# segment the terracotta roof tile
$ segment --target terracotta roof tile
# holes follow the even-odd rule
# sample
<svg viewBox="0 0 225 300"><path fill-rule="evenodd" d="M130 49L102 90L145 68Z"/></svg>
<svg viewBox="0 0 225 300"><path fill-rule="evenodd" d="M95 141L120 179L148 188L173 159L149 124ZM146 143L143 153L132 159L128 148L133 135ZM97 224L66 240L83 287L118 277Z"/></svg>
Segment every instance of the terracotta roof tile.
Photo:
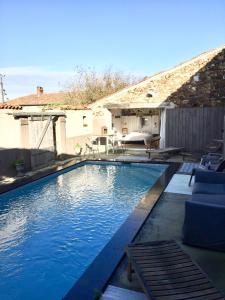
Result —
<svg viewBox="0 0 225 300"><path fill-rule="evenodd" d="M23 108L21 106L17 105L12 105L7 103L3 103L1 104L0 105L0 109L9 109L16 110L20 110Z"/></svg>
<svg viewBox="0 0 225 300"><path fill-rule="evenodd" d="M75 110L87 109L87 105L77 104L70 104L71 98L68 92L59 92L57 93L44 93L39 96L36 94L34 94L17 98L7 101L7 105L21 106L32 105L45 105L47 109L56 109L54 108L66 110L72 109Z"/></svg>
<svg viewBox="0 0 225 300"><path fill-rule="evenodd" d="M56 93L43 93L43 94L39 96L36 94L29 95L17 98L10 100L7 102L8 104L17 105L36 105L55 104L66 103L66 101L68 98L68 93L64 92L60 92Z"/></svg>

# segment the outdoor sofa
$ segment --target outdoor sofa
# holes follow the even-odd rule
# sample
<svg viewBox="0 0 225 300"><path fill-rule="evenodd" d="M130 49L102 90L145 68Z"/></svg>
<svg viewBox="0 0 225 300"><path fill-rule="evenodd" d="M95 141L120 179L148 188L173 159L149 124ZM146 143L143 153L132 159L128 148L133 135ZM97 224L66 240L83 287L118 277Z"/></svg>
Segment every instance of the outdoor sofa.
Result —
<svg viewBox="0 0 225 300"><path fill-rule="evenodd" d="M221 172L217 172L209 171L211 172L200 170L196 170L195 177L195 181L193 187L192 194L220 194L224 195L224 200L225 198L225 173Z"/></svg>
<svg viewBox="0 0 225 300"><path fill-rule="evenodd" d="M189 182L189 186L191 185L192 179L195 174L197 170L211 171L222 172L225 168L225 161L222 154L218 153L209 153L207 154L202 156L201 160L199 164L198 168L193 168L192 171Z"/></svg>
<svg viewBox="0 0 225 300"><path fill-rule="evenodd" d="M225 173L217 172L209 172L196 170L195 179L191 199L185 202L185 216L183 228L183 242L190 245L221 251L225 251Z"/></svg>

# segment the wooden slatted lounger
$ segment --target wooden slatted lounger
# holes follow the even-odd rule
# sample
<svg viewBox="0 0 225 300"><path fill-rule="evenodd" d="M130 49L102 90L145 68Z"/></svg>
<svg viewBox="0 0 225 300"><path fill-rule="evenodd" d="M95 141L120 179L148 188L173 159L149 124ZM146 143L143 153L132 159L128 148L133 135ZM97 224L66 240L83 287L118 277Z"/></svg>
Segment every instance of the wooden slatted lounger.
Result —
<svg viewBox="0 0 225 300"><path fill-rule="evenodd" d="M146 153L148 153L148 157L150 160L151 156L151 153L158 154L156 155L160 156L165 159L166 158L167 158L171 155L177 154L185 149L182 147L166 147L168 148L154 149L148 149L147 148Z"/></svg>
<svg viewBox="0 0 225 300"><path fill-rule="evenodd" d="M128 265L128 280L131 281L133 271L135 272L140 283L148 299L155 300L188 300L192 299L201 300L220 300L225 298L213 285L207 276L200 268L197 264L193 262L189 255L185 253L175 241L155 241L157 242L152 242L128 245L126 250L129 262Z"/></svg>

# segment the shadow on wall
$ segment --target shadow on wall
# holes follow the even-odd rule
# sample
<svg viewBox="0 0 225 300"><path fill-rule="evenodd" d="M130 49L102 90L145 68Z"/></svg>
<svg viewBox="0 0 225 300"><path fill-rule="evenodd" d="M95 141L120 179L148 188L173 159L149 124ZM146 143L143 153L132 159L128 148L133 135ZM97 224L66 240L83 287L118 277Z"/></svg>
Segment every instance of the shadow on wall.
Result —
<svg viewBox="0 0 225 300"><path fill-rule="evenodd" d="M189 152L197 152L208 151L207 148L211 145L215 147L215 140L222 140L224 127L225 103L225 49L221 49L213 58L208 58L207 63L202 67L202 60L194 60L190 63L177 70L174 76L174 85L178 81L183 79L183 76L188 75L185 83L167 98L163 105L167 104L170 108L171 104L175 104L175 108L166 110L166 117L164 118L165 130L165 146L184 147ZM192 69L198 69L198 71L194 73ZM189 77L189 73L193 75Z"/></svg>
<svg viewBox="0 0 225 300"><path fill-rule="evenodd" d="M60 157L57 157L56 153L47 149L26 149L12 148L8 149L4 148L0 148L0 181L2 177L6 176L8 177L15 176L19 173L16 169L18 165L22 165L25 172L37 169L52 164L56 160L62 160L72 158L76 155L65 154L61 154Z"/></svg>
<svg viewBox="0 0 225 300"><path fill-rule="evenodd" d="M225 95L225 91L224 87L225 81L225 48L216 55L203 67L185 82L182 86L169 96L165 102L172 102L179 107L207 107L224 105ZM188 73L188 68L192 68L194 66L190 65L186 66L184 71Z"/></svg>

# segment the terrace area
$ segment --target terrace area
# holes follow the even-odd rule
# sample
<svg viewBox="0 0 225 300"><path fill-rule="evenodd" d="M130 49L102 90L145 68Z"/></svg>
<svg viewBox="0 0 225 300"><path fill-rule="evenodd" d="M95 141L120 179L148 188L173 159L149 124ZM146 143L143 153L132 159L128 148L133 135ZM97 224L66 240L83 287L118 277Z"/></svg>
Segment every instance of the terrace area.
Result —
<svg viewBox="0 0 225 300"><path fill-rule="evenodd" d="M149 158L144 148L137 147L135 148L128 148L124 153L113 153L103 154L89 153L87 156L79 157L60 162L42 169L27 173L23 176L9 180L2 181L1 187L3 190L8 187L14 185L19 185L26 181L30 181L64 168L73 164L87 159L96 160L129 161L133 161L150 163L155 161L158 162L177 163L181 165L170 181L167 187L160 196L156 203L152 207L150 212L143 225L136 236L133 242L144 242L175 239L180 245L203 270L212 281L216 288L225 293L225 284L224 280L225 266L225 255L221 252L208 250L196 247L191 247L182 243L182 226L184 221L185 201L191 198L192 190L192 186L188 186L191 170L199 164L199 157L195 155L187 155L187 153L174 154L166 158L158 156ZM127 258L124 256L115 270L104 288L98 291L92 291L93 295L95 294L97 300L99 296L103 300L147 299L143 293L143 291L135 275L134 274L132 282L127 281ZM77 299L82 299L82 290L81 292ZM87 289L89 284L87 282Z"/></svg>
<svg viewBox="0 0 225 300"><path fill-rule="evenodd" d="M216 288L225 293L225 284L224 280L225 266L225 257L224 253L195 247L191 247L182 243L182 227L184 220L185 201L191 198L192 187L188 187L189 175L181 174L178 172L173 178L157 202L143 226L136 237L134 242L145 242L161 240L176 240L180 245L203 270L212 281ZM109 284L110 285L106 291L102 299L106 300L111 299L119 299L114 297L120 293L120 299L127 299L124 290L120 290L120 288L134 291L139 293L131 293L129 299L146 299L137 279L134 274L132 282L127 281L127 258L124 258L111 278ZM112 288L112 286L119 287L118 290Z"/></svg>

